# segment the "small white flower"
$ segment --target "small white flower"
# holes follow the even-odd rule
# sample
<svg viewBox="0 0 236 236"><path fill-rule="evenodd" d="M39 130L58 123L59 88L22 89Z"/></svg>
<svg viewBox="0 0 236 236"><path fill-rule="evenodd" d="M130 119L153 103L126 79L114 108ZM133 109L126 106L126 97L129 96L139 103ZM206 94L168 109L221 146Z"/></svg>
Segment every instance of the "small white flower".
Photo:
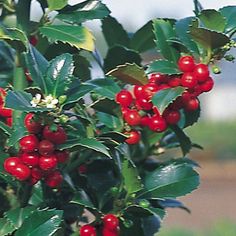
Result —
<svg viewBox="0 0 236 236"><path fill-rule="evenodd" d="M34 107L38 107L36 106L40 103L41 99L41 95L40 94L36 94L35 97L34 96L31 102L30 102L33 108Z"/></svg>
<svg viewBox="0 0 236 236"><path fill-rule="evenodd" d="M46 98L42 100L44 104L45 104L47 108L56 108L56 106L58 103L58 99L55 98L51 95L49 95L45 97Z"/></svg>

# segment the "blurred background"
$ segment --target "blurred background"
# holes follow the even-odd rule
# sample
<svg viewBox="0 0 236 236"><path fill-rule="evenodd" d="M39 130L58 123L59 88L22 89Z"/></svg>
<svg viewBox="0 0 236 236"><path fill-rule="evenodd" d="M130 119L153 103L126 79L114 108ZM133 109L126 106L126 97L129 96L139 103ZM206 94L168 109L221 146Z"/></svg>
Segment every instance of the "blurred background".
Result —
<svg viewBox="0 0 236 236"><path fill-rule="evenodd" d="M191 158L199 162L201 167L199 170L201 178L201 183L199 189L192 194L181 199L184 203L191 211L190 215L185 211L177 209L170 209L163 224L163 228L158 235L163 236L236 236L236 206L235 202L236 196L236 67L234 63L226 62L222 61L219 65L222 71L220 75L214 75L215 83L215 87L213 91L205 96L201 94L202 116L200 122L187 130L188 134L194 142L204 147L204 151L198 150L193 150L190 154ZM190 0L167 0L163 1L159 0L102 0L112 10L112 16L117 18L123 25L128 32L134 32L149 20L160 17L173 18L178 19L193 15L194 3ZM227 5L236 5L236 0L217 0L213 1L205 0L200 0L203 8L218 9ZM106 54L106 47L100 32L101 31L99 23L95 21L87 25L98 35L96 43L99 48L102 48L101 53ZM77 0L71 0L71 4L82 2ZM99 76L99 71L95 70L95 76ZM37 8L33 8L32 11L37 11ZM146 55L147 58L151 58L151 55ZM236 50L231 52L236 55ZM37 13L32 15L37 17Z"/></svg>

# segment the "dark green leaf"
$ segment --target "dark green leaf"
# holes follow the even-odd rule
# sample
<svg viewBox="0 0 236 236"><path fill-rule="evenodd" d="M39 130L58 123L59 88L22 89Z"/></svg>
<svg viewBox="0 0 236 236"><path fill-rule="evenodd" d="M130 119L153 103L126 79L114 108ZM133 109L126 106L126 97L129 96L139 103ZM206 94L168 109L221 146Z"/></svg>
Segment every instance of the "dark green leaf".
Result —
<svg viewBox="0 0 236 236"><path fill-rule="evenodd" d="M90 31L86 28L81 26L67 25L48 25L40 28L39 29L41 34L47 37L49 41L54 43L55 42L60 41L64 43L67 43L73 47L84 49L89 51L93 51L94 49L94 45L93 36Z"/></svg>
<svg viewBox="0 0 236 236"><path fill-rule="evenodd" d="M110 14L110 11L105 4L104 5L101 1L95 0L90 0L86 1L81 4L81 8L78 7L78 9L76 11L68 12L61 13L56 16L56 18L65 22L72 24L79 24L85 21L89 20L98 19L102 19Z"/></svg>
<svg viewBox="0 0 236 236"><path fill-rule="evenodd" d="M178 68L177 65L170 61L164 60L158 60L154 61L149 65L147 71L146 69L146 73L150 74L151 73L160 72L160 73L172 75L173 74L179 74L181 73Z"/></svg>
<svg viewBox="0 0 236 236"><path fill-rule="evenodd" d="M51 11L55 10L59 10L66 6L68 2L68 0L55 0L57 1L53 0L47 0L48 6Z"/></svg>
<svg viewBox="0 0 236 236"><path fill-rule="evenodd" d="M15 231L15 229L13 225L8 221L6 221L8 220L4 218L0 218L0 235L2 236L9 235Z"/></svg>
<svg viewBox="0 0 236 236"><path fill-rule="evenodd" d="M108 16L102 20L102 30L107 43L109 47L110 48L116 45L121 45L127 47L129 47L130 41L129 37L127 33L124 29L122 25L114 18L110 16Z"/></svg>
<svg viewBox="0 0 236 236"><path fill-rule="evenodd" d="M144 183L146 191L142 193L142 197L165 198L173 197L173 198L185 195L191 192L198 187L199 183L199 177L196 171L192 167L185 163L180 163L173 162L166 165L161 166L154 171L149 173L145 176Z"/></svg>
<svg viewBox="0 0 236 236"><path fill-rule="evenodd" d="M1 121L0 122L0 128L5 134L9 136L10 134L11 136L12 131L10 127Z"/></svg>
<svg viewBox="0 0 236 236"><path fill-rule="evenodd" d="M155 94L152 98L152 101L154 105L158 107L159 113L160 111L161 115L168 106L170 104L178 97L182 95L182 94L185 90L185 88L181 87L177 87L173 88L170 88L161 90L156 93Z"/></svg>
<svg viewBox="0 0 236 236"><path fill-rule="evenodd" d="M59 228L60 223L61 223L63 211L59 210L38 210L33 213L26 219L22 225L17 231L15 235L16 236L43 236L41 235L49 236L53 235Z"/></svg>
<svg viewBox="0 0 236 236"><path fill-rule="evenodd" d="M158 19L154 20L153 21L153 25L156 42L157 47L160 51L164 58L173 62L177 62L177 61L179 57L179 53L175 50L177 49L172 48L167 41L169 39L175 37L175 33L172 26L168 20Z"/></svg>
<svg viewBox="0 0 236 236"><path fill-rule="evenodd" d="M224 7L219 10L221 14L225 17L226 21L226 25L225 30L226 33L229 33L235 30L236 28L236 6L227 6L225 7Z"/></svg>
<svg viewBox="0 0 236 236"><path fill-rule="evenodd" d="M161 224L160 219L157 215L151 215L153 216L146 217L142 219L142 225L144 232L145 236L152 236L158 232L160 228Z"/></svg>
<svg viewBox="0 0 236 236"><path fill-rule="evenodd" d="M199 109L190 112L184 111L184 116L185 122L184 127L192 126L193 124L197 122L200 116L201 111L199 106Z"/></svg>
<svg viewBox="0 0 236 236"><path fill-rule="evenodd" d="M155 47L154 37L155 38L153 31L152 21L150 21L147 23L141 28L136 32L134 34L131 39L131 40L130 44L133 49L141 53L151 49Z"/></svg>
<svg viewBox="0 0 236 236"><path fill-rule="evenodd" d="M147 217L153 215L153 214L148 208L144 208L138 205L132 205L130 206L129 206L124 210L126 214L127 213L133 215L136 217L143 218L143 217Z"/></svg>
<svg viewBox="0 0 236 236"><path fill-rule="evenodd" d="M98 120L102 123L107 127L114 131L121 131L123 128L123 124L122 120L115 116L105 113L101 112L97 112L96 114L98 118Z"/></svg>
<svg viewBox="0 0 236 236"><path fill-rule="evenodd" d="M226 24L226 20L221 13L213 9L207 9L207 10L200 11L202 12L198 15L198 17L201 21L205 27L211 30L220 32L224 32L224 31Z"/></svg>
<svg viewBox="0 0 236 236"><path fill-rule="evenodd" d="M89 61L84 57L77 54L73 56L74 64L75 66L74 75L80 79L82 81L86 81L90 79L91 79L91 75L90 70L91 66Z"/></svg>
<svg viewBox="0 0 236 236"><path fill-rule="evenodd" d="M82 190L78 190L73 198L73 199L69 202L78 204L87 208L95 209L94 205L93 204L86 193Z"/></svg>
<svg viewBox="0 0 236 236"><path fill-rule="evenodd" d="M29 201L29 204L31 204L35 206L37 206L41 203L43 202L43 195L42 186L40 185L35 185L32 191L32 193L31 197Z"/></svg>
<svg viewBox="0 0 236 236"><path fill-rule="evenodd" d="M104 98L100 99L94 102L91 106L93 108L98 111L99 111L109 114L117 116L115 115L117 115L117 111L118 105L114 100L111 100L107 98Z"/></svg>
<svg viewBox="0 0 236 236"><path fill-rule="evenodd" d="M141 178L139 177L137 169L135 165L130 161L126 159L122 162L122 175L124 180L125 188L128 194L131 195L131 194L139 191L142 189Z"/></svg>
<svg viewBox="0 0 236 236"><path fill-rule="evenodd" d="M148 79L143 68L135 64L131 64L127 63L124 65L120 65L118 66L114 69L108 72L107 75L111 75L126 83L132 84L143 85L147 83L148 83Z"/></svg>
<svg viewBox="0 0 236 236"><path fill-rule="evenodd" d="M104 60L104 64L105 72L109 72L110 70L114 69L119 65L123 65L126 63L134 63L138 65L141 65L141 62L142 60L140 56L136 51L130 50L124 47L119 46L115 46L109 49L105 59Z"/></svg>

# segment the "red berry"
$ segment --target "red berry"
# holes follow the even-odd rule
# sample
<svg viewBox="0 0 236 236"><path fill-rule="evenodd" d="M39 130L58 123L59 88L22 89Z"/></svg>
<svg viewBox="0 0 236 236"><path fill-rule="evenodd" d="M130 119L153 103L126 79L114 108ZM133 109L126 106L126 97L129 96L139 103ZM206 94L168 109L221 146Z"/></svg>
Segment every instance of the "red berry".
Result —
<svg viewBox="0 0 236 236"><path fill-rule="evenodd" d="M112 230L110 230L105 227L104 227L102 231L102 235L105 236L118 236L119 230L118 229Z"/></svg>
<svg viewBox="0 0 236 236"><path fill-rule="evenodd" d="M210 73L209 72L208 66L204 64L200 64L196 65L196 66L193 72L194 77L200 82L203 82L207 80L209 76Z"/></svg>
<svg viewBox="0 0 236 236"><path fill-rule="evenodd" d="M149 116L145 116L141 118L141 120L140 125L144 126L148 126L150 121L150 117Z"/></svg>
<svg viewBox="0 0 236 236"><path fill-rule="evenodd" d="M80 236L96 236L96 230L93 226L89 225L85 225L81 227L80 230Z"/></svg>
<svg viewBox="0 0 236 236"><path fill-rule="evenodd" d="M87 166L84 164L83 164L79 166L79 170L78 168L80 174L86 174L87 172Z"/></svg>
<svg viewBox="0 0 236 236"><path fill-rule="evenodd" d="M29 178L31 174L30 168L23 164L19 163L18 163L15 168L12 172L12 175L17 179L21 181L23 181Z"/></svg>
<svg viewBox="0 0 236 236"><path fill-rule="evenodd" d="M194 70L195 66L194 58L191 56L182 56L178 61L178 65L180 70L184 72L192 72Z"/></svg>
<svg viewBox="0 0 236 236"><path fill-rule="evenodd" d="M61 173L57 170L56 170L52 172L46 177L45 182L48 186L52 188L56 188L59 187L63 180L63 177Z"/></svg>
<svg viewBox="0 0 236 236"><path fill-rule="evenodd" d="M158 86L152 83L149 83L143 86L143 92L142 97L144 97L150 99L158 90Z"/></svg>
<svg viewBox="0 0 236 236"><path fill-rule="evenodd" d="M26 115L24 121L24 123L29 133L36 134L40 132L42 128L42 124L41 123L34 120L34 114L32 113L30 113Z"/></svg>
<svg viewBox="0 0 236 236"><path fill-rule="evenodd" d="M49 170L54 169L57 165L57 160L56 156L52 155L50 156L41 156L39 159L39 167L43 170Z"/></svg>
<svg viewBox="0 0 236 236"><path fill-rule="evenodd" d="M67 139L67 135L65 131L62 127L58 126L57 127L56 131L52 131L49 126L45 126L44 131L43 129L43 134L44 138L50 141L55 144L60 144L65 143L65 142Z"/></svg>
<svg viewBox="0 0 236 236"><path fill-rule="evenodd" d="M8 117L7 119L6 117L6 124L10 127L12 127L13 123L13 118L12 117Z"/></svg>
<svg viewBox="0 0 236 236"><path fill-rule="evenodd" d="M4 160L4 167L5 171L11 174L15 169L17 164L21 163L21 160L17 157L10 157Z"/></svg>
<svg viewBox="0 0 236 236"><path fill-rule="evenodd" d="M180 112L177 110L170 110L166 109L163 115L163 116L167 123L173 125L178 123L181 117Z"/></svg>
<svg viewBox="0 0 236 236"><path fill-rule="evenodd" d="M159 91L170 88L171 87L167 84L162 84L158 86L158 91Z"/></svg>
<svg viewBox="0 0 236 236"><path fill-rule="evenodd" d="M12 109L6 108L1 107L0 110L0 116L5 117L12 117Z"/></svg>
<svg viewBox="0 0 236 236"><path fill-rule="evenodd" d="M131 110L127 111L127 112L124 117L125 121L130 125L134 126L135 125L139 125L141 120L141 117L139 113L137 112L139 111L134 110Z"/></svg>
<svg viewBox="0 0 236 236"><path fill-rule="evenodd" d="M154 115L150 120L149 127L152 131L158 132L162 132L166 130L167 129L167 125L165 119L158 115Z"/></svg>
<svg viewBox="0 0 236 236"><path fill-rule="evenodd" d="M200 84L200 88L202 92L207 92L211 91L214 86L214 82L212 78L210 76L204 83Z"/></svg>
<svg viewBox="0 0 236 236"><path fill-rule="evenodd" d="M184 104L184 107L186 111L194 111L198 109L199 107L199 102L197 98L191 98L189 101Z"/></svg>
<svg viewBox="0 0 236 236"><path fill-rule="evenodd" d="M131 131L124 134L128 135L128 138L124 141L127 143L131 145L133 144L137 144L140 140L141 136L139 132L137 131Z"/></svg>
<svg viewBox="0 0 236 236"><path fill-rule="evenodd" d="M55 149L54 144L48 140L42 140L39 144L39 153L44 156L49 155L53 153Z"/></svg>
<svg viewBox="0 0 236 236"><path fill-rule="evenodd" d="M34 135L27 135L20 139L19 143L20 147L23 152L33 152L38 149L39 142L36 136Z"/></svg>
<svg viewBox="0 0 236 236"><path fill-rule="evenodd" d="M151 83L158 85L162 83L165 83L166 77L166 76L160 73L154 73L152 74L151 74L149 78L149 83L148 81L149 85Z"/></svg>
<svg viewBox="0 0 236 236"><path fill-rule="evenodd" d="M40 180L43 176L42 170L38 168L35 167L31 169L31 177L34 179Z"/></svg>
<svg viewBox="0 0 236 236"><path fill-rule="evenodd" d="M156 106L153 106L153 111L156 115L160 116L160 112Z"/></svg>
<svg viewBox="0 0 236 236"><path fill-rule="evenodd" d="M116 94L116 102L119 104L121 105L119 106L126 107L130 106L133 100L132 95L129 91L125 90L121 90L120 92Z"/></svg>
<svg viewBox="0 0 236 236"><path fill-rule="evenodd" d="M190 88L194 88L197 84L198 82L195 76L191 73L184 73L181 78L181 84L183 87Z"/></svg>
<svg viewBox="0 0 236 236"><path fill-rule="evenodd" d="M112 231L113 230L114 230L118 229L119 225L119 220L115 215L111 214L108 214L104 216L103 219L103 223L105 228Z"/></svg>
<svg viewBox="0 0 236 236"><path fill-rule="evenodd" d="M133 92L135 96L137 99L141 97L143 97L143 92L144 94L143 90L143 86L135 85L133 89Z"/></svg>
<svg viewBox="0 0 236 236"><path fill-rule="evenodd" d="M29 40L30 44L33 44L31 45L36 46L38 42L38 39L36 35L32 35L32 37L31 35Z"/></svg>
<svg viewBox="0 0 236 236"><path fill-rule="evenodd" d="M67 161L69 157L69 151L65 150L63 151L57 151L54 153L57 159L58 163L63 163Z"/></svg>
<svg viewBox="0 0 236 236"><path fill-rule="evenodd" d="M23 153L20 158L22 162L28 166L32 166L33 167L38 165L39 161L39 155L36 153Z"/></svg>
<svg viewBox="0 0 236 236"><path fill-rule="evenodd" d="M136 100L136 107L140 110L151 110L153 105L152 102L151 103L148 99L144 98L140 98Z"/></svg>
<svg viewBox="0 0 236 236"><path fill-rule="evenodd" d="M172 77L174 78L170 78L168 81L168 85L171 87L176 87L181 85L181 79L178 77Z"/></svg>

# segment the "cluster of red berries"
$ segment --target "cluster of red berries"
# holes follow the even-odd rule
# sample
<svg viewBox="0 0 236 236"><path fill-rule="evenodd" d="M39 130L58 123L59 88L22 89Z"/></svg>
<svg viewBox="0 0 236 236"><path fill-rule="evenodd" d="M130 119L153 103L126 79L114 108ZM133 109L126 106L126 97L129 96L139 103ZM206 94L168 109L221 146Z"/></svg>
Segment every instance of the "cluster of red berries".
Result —
<svg viewBox="0 0 236 236"><path fill-rule="evenodd" d="M131 127L135 126L148 127L151 131L158 132L163 132L167 129L169 125L174 125L178 123L181 118L180 110L183 109L188 112L196 111L199 107L199 101L197 97L202 93L210 91L213 88L214 82L210 75L208 66L204 64L196 64L192 56L182 56L178 62L179 69L183 72L182 75L167 75L158 73L154 73L150 75L148 83L142 86L136 85L133 87L132 91L122 90L116 95L116 101L121 107L124 120ZM170 88L178 87L180 86L186 88L183 94L180 96L168 106L161 115L157 107L153 105L152 100L153 95L159 91ZM140 138L140 132L132 128L132 130L125 133L130 136L126 139L126 143L131 144L135 144L139 142Z"/></svg>
<svg viewBox="0 0 236 236"><path fill-rule="evenodd" d="M69 157L69 152L66 150L61 151L56 149L56 145L63 144L67 139L67 135L64 129L60 125L55 125L54 129L48 125L43 125L40 121L35 119L35 114L30 113L25 116L25 125L29 133L29 134L20 139L19 144L20 147L18 155L15 157L10 157L4 160L4 167L5 171L9 173L13 176L20 181L28 181L32 184L36 184L40 180L44 180L47 185L52 188L56 188L61 184L63 180L63 176L57 168L58 163L63 163L67 161Z"/></svg>
<svg viewBox="0 0 236 236"><path fill-rule="evenodd" d="M12 117L12 109L8 108L7 109L4 105L5 101L5 96L6 98L7 92L2 88L0 88L0 114L1 120L9 126L11 127L12 125L13 120Z"/></svg>
<svg viewBox="0 0 236 236"><path fill-rule="evenodd" d="M102 235L105 236L118 236L119 230L119 221L117 217L115 215L111 214L108 214L103 217L103 224ZM85 225L80 228L80 236L97 236L96 231L95 227L94 227L90 225Z"/></svg>

